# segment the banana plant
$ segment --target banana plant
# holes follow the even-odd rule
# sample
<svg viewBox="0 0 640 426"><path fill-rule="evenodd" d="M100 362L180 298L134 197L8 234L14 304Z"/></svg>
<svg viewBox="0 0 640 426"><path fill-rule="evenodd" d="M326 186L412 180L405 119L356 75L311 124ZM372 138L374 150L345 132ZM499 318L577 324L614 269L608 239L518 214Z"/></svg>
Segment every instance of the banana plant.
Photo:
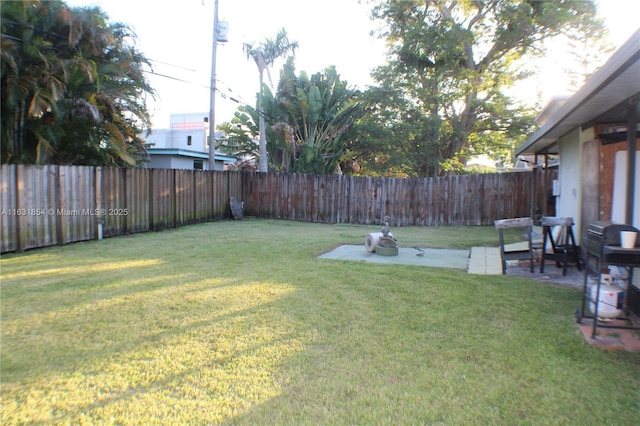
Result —
<svg viewBox="0 0 640 426"><path fill-rule="evenodd" d="M231 156L257 159L262 158L259 153L259 141L261 133L259 127L260 117L264 117L265 125L264 134L265 134L268 163L270 171L280 171L287 172L291 171L292 160L296 154L295 145L292 144L292 131L283 114L279 108L273 94L265 83L262 92L262 108L243 105L238 108L230 122L223 123L217 127L227 135L221 143L216 147Z"/></svg>
<svg viewBox="0 0 640 426"><path fill-rule="evenodd" d="M256 141L263 135L266 140L269 170L276 171L321 174L330 174L335 172L346 150L347 142L354 123L361 117L364 111L358 99L359 93L354 89L349 88L346 82L341 80L334 67L330 67L309 77L304 71L296 75L292 57L290 58L281 71L276 95L274 96L267 85L263 84L256 108L245 106L239 107L236 115L230 123L225 123L219 127L227 133L227 146L219 147L233 155L240 153L250 155L254 158L264 158L262 154L258 153L260 144ZM259 123L261 119L266 123L262 132Z"/></svg>
<svg viewBox="0 0 640 426"><path fill-rule="evenodd" d="M347 87L347 83L341 80L334 67L328 67L323 72L314 74L310 79L304 72L296 77L291 63L283 70L277 97L280 105L287 113L289 123L293 131L298 153L293 169L297 172L323 174L333 174L345 149L343 137L350 129L363 110L356 100L356 91Z"/></svg>

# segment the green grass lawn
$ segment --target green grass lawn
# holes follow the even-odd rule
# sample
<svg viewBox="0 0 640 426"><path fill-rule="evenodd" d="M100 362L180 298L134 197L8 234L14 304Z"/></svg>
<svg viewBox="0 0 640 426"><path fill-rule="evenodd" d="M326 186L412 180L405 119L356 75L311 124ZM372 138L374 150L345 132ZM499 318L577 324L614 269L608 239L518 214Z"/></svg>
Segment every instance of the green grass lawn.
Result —
<svg viewBox="0 0 640 426"><path fill-rule="evenodd" d="M640 354L606 351L587 345L575 324L574 313L581 300L580 290L509 276L477 276L458 270L317 259L317 255L341 244L364 244L366 233L379 231L379 226L328 225L248 219L240 222L224 221L8 255L1 257L1 424L363 424L525 424L636 425L640 414ZM410 228L391 229L402 246L465 248L476 245L497 245L497 232L492 227Z"/></svg>

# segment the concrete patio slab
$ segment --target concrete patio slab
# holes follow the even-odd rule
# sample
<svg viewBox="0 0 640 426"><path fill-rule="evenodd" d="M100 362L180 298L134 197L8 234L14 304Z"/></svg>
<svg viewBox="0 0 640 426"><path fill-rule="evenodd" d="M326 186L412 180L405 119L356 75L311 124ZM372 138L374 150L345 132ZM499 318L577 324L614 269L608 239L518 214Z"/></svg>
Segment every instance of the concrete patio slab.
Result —
<svg viewBox="0 0 640 426"><path fill-rule="evenodd" d="M502 275L502 269L499 248L495 247L472 247L471 249L468 267L468 273L472 274L487 275Z"/></svg>
<svg viewBox="0 0 640 426"><path fill-rule="evenodd" d="M320 255L319 258L340 260L361 261L377 263L410 265L436 267L450 268L466 270L469 258L469 250L453 250L449 249L411 248L399 247L398 256L381 256L374 253L368 252L364 245L342 245L331 251Z"/></svg>

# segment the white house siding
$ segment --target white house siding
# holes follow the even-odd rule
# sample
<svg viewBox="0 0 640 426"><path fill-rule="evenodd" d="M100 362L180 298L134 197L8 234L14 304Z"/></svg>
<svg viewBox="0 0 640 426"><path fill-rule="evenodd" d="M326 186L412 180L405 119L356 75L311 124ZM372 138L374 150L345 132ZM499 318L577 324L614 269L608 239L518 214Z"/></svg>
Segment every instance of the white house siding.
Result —
<svg viewBox="0 0 640 426"><path fill-rule="evenodd" d="M194 159L192 158L181 158L173 157L171 161L171 168L176 169L194 169Z"/></svg>
<svg viewBox="0 0 640 426"><path fill-rule="evenodd" d="M148 168L155 168L178 169L194 169L194 162L195 158L172 156L168 156L152 155L151 161L147 165ZM208 160L200 160L203 161L203 166L205 170L208 169Z"/></svg>
<svg viewBox="0 0 640 426"><path fill-rule="evenodd" d="M146 167L151 168L164 168L168 169L173 167L171 167L171 162L172 158L169 156L154 156L152 155L150 160L149 163L147 163Z"/></svg>
<svg viewBox="0 0 640 426"><path fill-rule="evenodd" d="M559 176L560 194L557 198L556 203L556 216L561 217L573 217L575 222L574 231L577 233L576 238L580 239L580 233L581 225L580 220L581 214L581 180L580 182L582 160L580 134L579 129L574 129L560 138L559 149L560 164L559 167Z"/></svg>
<svg viewBox="0 0 640 426"><path fill-rule="evenodd" d="M157 130L154 130L145 141L150 144L152 149L181 149L200 152L208 152L208 148L206 146L206 131L203 129L161 129ZM191 137L191 145L188 144L189 136Z"/></svg>
<svg viewBox="0 0 640 426"><path fill-rule="evenodd" d="M172 142L172 134L171 130L167 129L158 129L153 131L150 135L146 137L146 142L151 144L151 148L171 148Z"/></svg>

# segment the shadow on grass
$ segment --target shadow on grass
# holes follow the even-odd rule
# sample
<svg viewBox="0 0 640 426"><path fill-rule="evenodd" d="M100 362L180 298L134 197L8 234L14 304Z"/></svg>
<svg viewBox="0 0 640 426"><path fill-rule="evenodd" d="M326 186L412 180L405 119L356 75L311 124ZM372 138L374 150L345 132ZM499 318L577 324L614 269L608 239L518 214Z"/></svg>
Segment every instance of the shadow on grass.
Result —
<svg viewBox="0 0 640 426"><path fill-rule="evenodd" d="M43 277L16 280L9 289L2 287L2 378L3 420L10 424L28 420L35 423L294 424L308 423L359 424L379 423L518 424L600 424L608 418L630 423L640 408L636 397L640 370L637 355L604 353L585 346L573 327L574 300L579 300L579 291L509 276L471 276L461 271L349 262L324 262L311 256L322 248L359 239L364 229L297 224L249 223L210 224L169 232L53 250L62 268L129 260L157 261L148 267ZM18 273L27 262L22 260L2 273ZM193 245L203 239L213 244ZM37 265L50 270L51 263Z"/></svg>
<svg viewBox="0 0 640 426"><path fill-rule="evenodd" d="M282 310L282 299L295 290L286 284L248 283L232 279L183 283L179 286L156 284L146 291L129 289L128 293L105 298L93 304L82 303L74 308L59 310L32 330L9 335L3 342L3 395L20 394L27 386L41 395L40 401L26 400L18 407L8 403L3 411L6 419L25 417L45 422L76 422L82 413L91 415L93 419L128 421L130 417L144 419L150 414L135 411L142 407L146 410L184 404L186 397L218 407L220 413L215 420L193 407L193 412L174 413L168 417L177 423L221 421L277 395L280 391L275 373L292 353L303 350L305 331ZM44 345L40 334L48 331L54 333Z"/></svg>

